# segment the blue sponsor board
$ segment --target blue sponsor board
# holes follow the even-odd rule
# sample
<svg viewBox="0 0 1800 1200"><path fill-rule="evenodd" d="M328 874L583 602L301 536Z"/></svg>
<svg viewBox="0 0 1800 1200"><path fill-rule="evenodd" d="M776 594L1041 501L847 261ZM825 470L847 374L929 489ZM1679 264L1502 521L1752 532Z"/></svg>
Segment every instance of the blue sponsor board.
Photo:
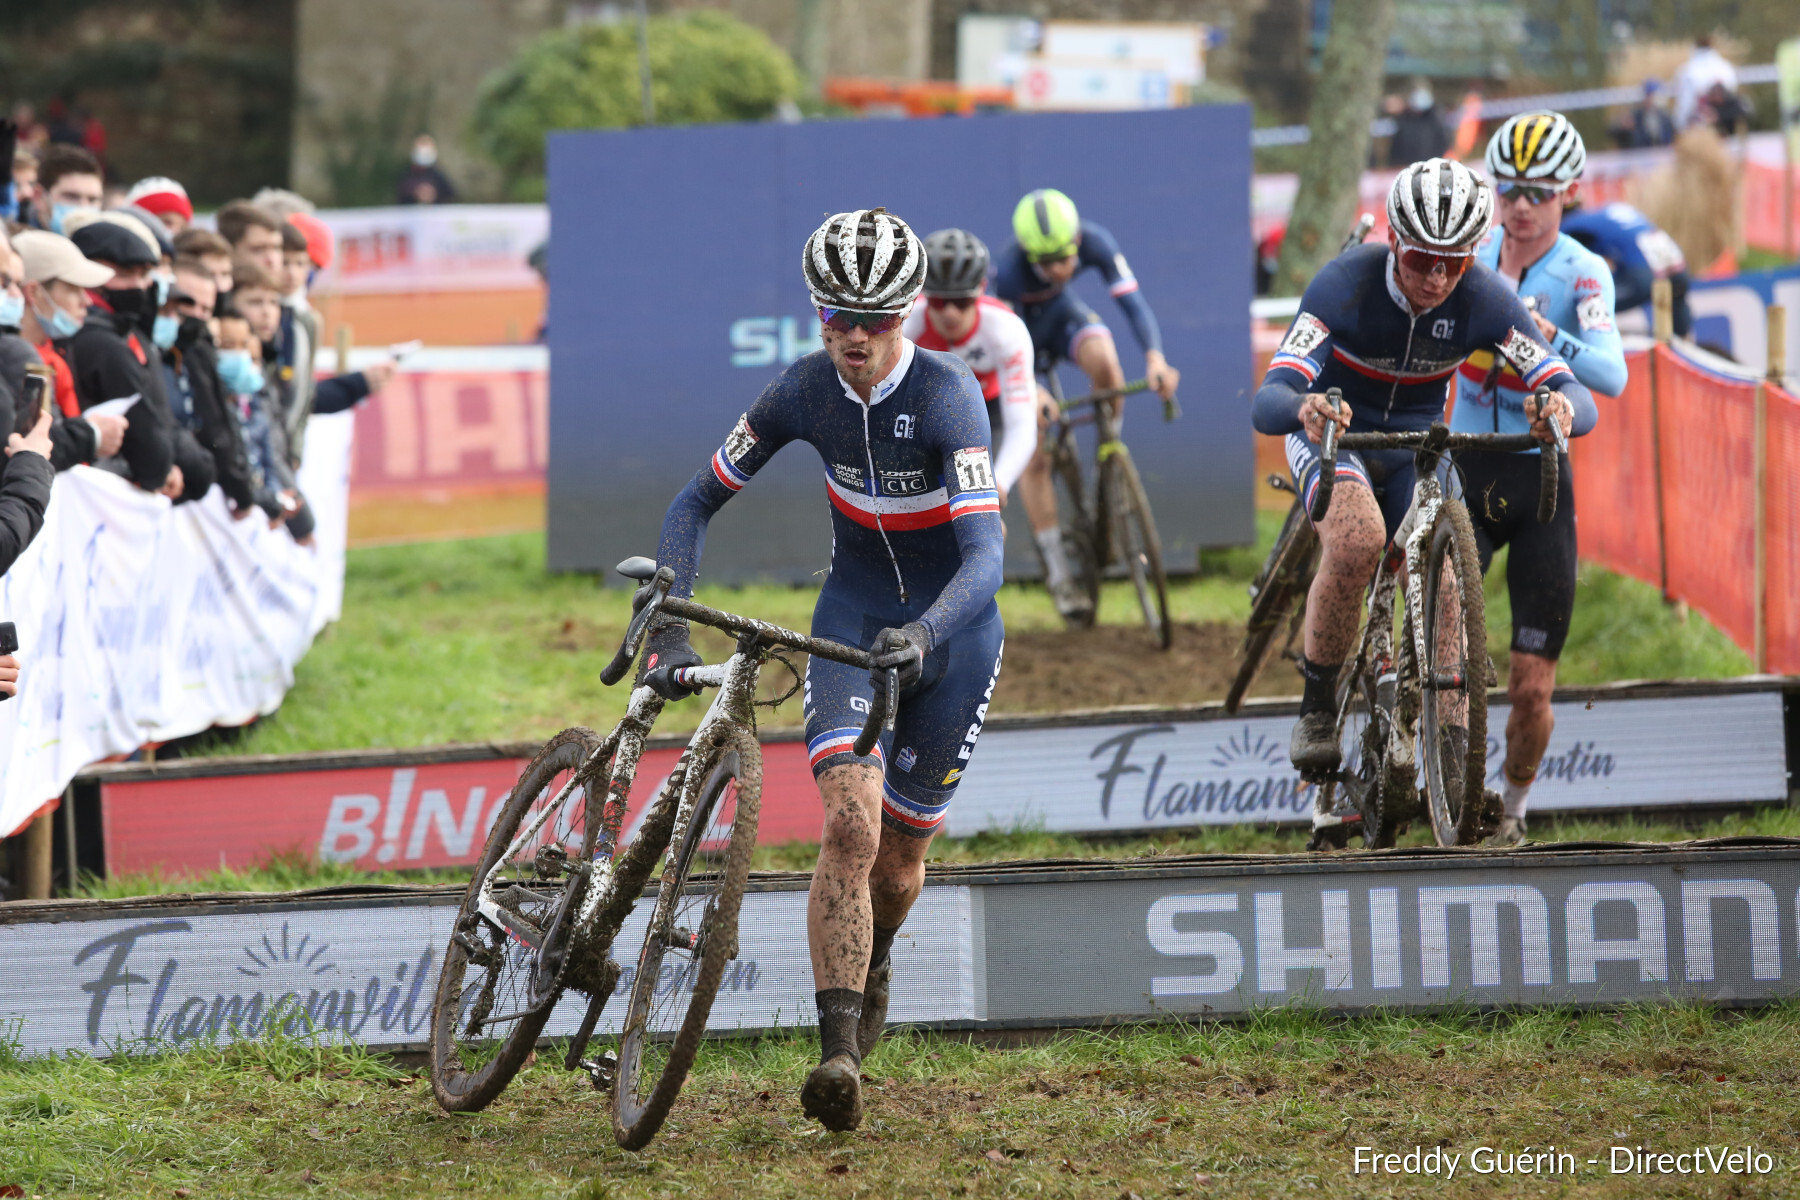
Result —
<svg viewBox="0 0 1800 1200"><path fill-rule="evenodd" d="M666 505L724 438L738 415L788 362L818 347L817 322L800 277L803 240L829 212L884 204L923 233L953 225L971 228L997 252L1009 241L1010 213L1019 196L1035 186L1058 186L1118 238L1159 320L1169 360L1184 372L1181 420L1164 426L1155 401L1133 401L1125 432L1150 493L1171 571L1191 567L1197 547L1251 540L1253 452L1243 393L1250 378L1249 111L1244 106L1211 106L1146 113L1003 116L904 122L828 122L556 134L549 141L550 200L556 231L552 261L549 564L557 570L601 570L629 555L652 552ZM829 522L815 453L795 446L779 456L714 522L703 567L708 581L813 580L830 559ZM1083 278L1076 290L1113 328L1127 376L1141 377L1144 361L1123 316L1098 279ZM1038 573L1028 529L1015 500L1007 512L1009 573ZM1087 390L1070 374L1070 395Z"/></svg>

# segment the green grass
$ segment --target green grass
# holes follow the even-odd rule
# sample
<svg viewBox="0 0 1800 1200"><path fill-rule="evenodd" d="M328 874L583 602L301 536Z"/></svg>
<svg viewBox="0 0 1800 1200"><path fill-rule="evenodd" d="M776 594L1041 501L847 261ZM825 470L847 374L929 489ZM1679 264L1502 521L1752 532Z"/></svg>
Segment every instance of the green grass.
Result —
<svg viewBox="0 0 1800 1200"><path fill-rule="evenodd" d="M627 691L599 685L598 672L615 650L629 615L626 591L599 587L594 577L547 573L541 534L521 535L351 550L342 620L324 633L296 670L296 682L281 710L238 737L216 738L189 754L261 754L361 747L408 747L455 742L543 738L571 724L607 729L622 715ZM1720 677L1748 672L1748 659L1698 614L1683 621L1649 587L1592 567L1583 567L1573 630L1560 677L1567 683L1589 683L1621 678ZM1171 606L1177 621L1238 623L1248 615L1245 585L1277 533L1280 513L1260 513L1257 547L1205 553L1199 574L1172 585ZM755 586L702 588L698 596L709 604L806 629L816 593L813 589ZM1008 585L999 596L1005 620L1012 631L1056 629L1060 624L1042 588ZM1497 659L1504 669L1508 614L1500 571L1489 577L1490 623ZM701 715L700 705L671 705L658 727L666 732L691 729ZM1133 610L1122 583L1103 597L1102 620L1126 621ZM710 631L699 630L695 645L710 658L726 651L728 642ZM771 724L798 724L797 704L775 712Z"/></svg>
<svg viewBox="0 0 1800 1200"><path fill-rule="evenodd" d="M1347 1020L1296 1010L1272 1011L1240 1024L1146 1027L1110 1033L1065 1032L1015 1049L990 1049L942 1036L890 1036L865 1062L867 1118L856 1134L826 1134L799 1114L797 1086L818 1053L816 1040L802 1036L707 1044L667 1126L644 1153L614 1147L604 1098L545 1053L484 1113L452 1116L435 1107L425 1080L369 1055L286 1040L153 1057L0 1060L0 1185L24 1196L326 1196L687 1197L942 1196L967 1197L1377 1196L1790 1196L1800 1121L1800 1008L1787 1004L1744 1015L1689 1006L1585 1014L1556 1009L1516 1014L1383 1015ZM1666 1150L1750 1145L1776 1156L1771 1175L1644 1179L1605 1173L1613 1144ZM1466 1156L1479 1145L1515 1151L1554 1144L1576 1154L1577 1178L1497 1178L1470 1173ZM1398 1151L1441 1145L1465 1158L1452 1179L1353 1177L1355 1145Z"/></svg>

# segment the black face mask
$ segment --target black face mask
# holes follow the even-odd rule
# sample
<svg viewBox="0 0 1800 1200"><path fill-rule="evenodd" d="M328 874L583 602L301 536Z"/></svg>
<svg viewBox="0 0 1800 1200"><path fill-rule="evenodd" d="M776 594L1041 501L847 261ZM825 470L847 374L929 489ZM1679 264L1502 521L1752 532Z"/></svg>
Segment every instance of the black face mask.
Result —
<svg viewBox="0 0 1800 1200"><path fill-rule="evenodd" d="M199 317L183 317L179 325L175 344L177 349L185 350L202 340L210 332L206 322Z"/></svg>
<svg viewBox="0 0 1800 1200"><path fill-rule="evenodd" d="M156 312L153 298L149 289L140 287L124 289L103 289L102 294L113 310L115 329L123 336L135 329L141 331L146 339L152 337Z"/></svg>

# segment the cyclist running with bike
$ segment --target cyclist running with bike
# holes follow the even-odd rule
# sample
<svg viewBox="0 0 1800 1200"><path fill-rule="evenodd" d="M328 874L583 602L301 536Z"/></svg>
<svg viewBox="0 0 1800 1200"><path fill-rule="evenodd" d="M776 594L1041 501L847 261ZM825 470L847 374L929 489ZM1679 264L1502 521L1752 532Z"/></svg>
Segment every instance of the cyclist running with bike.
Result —
<svg viewBox="0 0 1800 1200"><path fill-rule="evenodd" d="M1096 391L1123 387L1125 380L1111 332L1099 316L1067 286L1086 269L1098 269L1127 318L1144 353L1148 383L1165 400L1173 399L1181 376L1164 358L1158 323L1115 239L1104 227L1081 218L1072 200L1056 189L1038 189L1021 198L1013 214L1014 241L999 258L994 281L994 294L1017 310L1032 338L1038 371L1047 372L1063 359L1077 364ZM1049 458L1042 453L1032 457L1020 484L1046 570L1047 584L1063 617L1074 626L1092 622L1092 604L1074 577L1063 549ZM1041 393L1039 427L1046 427L1056 408L1047 393Z"/></svg>
<svg viewBox="0 0 1800 1200"><path fill-rule="evenodd" d="M973 752L999 672L1004 628L994 598L1001 582L1002 534L982 394L968 367L953 355L919 349L900 329L927 276L924 248L904 221L880 208L835 214L809 237L803 255L803 274L821 320L824 349L798 359L766 387L710 460L674 500L663 525L657 561L675 572L671 596L691 596L708 522L785 444L809 442L822 458L833 529L831 569L815 609L811 635L873 652L876 666L870 674L813 657L806 671L804 713L811 764L825 811L821 850L810 893L807 919L822 1044L821 1059L801 1091L803 1110L832 1130L854 1130L862 1119L859 1062L873 1048L885 1022L891 976L890 946L923 884L925 855ZM651 632L642 681L672 700L691 694L671 679L674 668L699 664L684 621L667 620ZM852 752L876 688L889 667L899 670L902 700L896 725L866 758Z"/></svg>
<svg viewBox="0 0 1800 1200"><path fill-rule="evenodd" d="M1031 336L1012 309L985 294L989 261L987 246L973 234L959 228L935 231L924 240L927 270L922 303L915 304L902 328L903 335L921 348L952 353L969 366L982 390L995 440L993 470L1001 509L1031 462L1038 443L1038 397L1034 380ZM1036 503L1042 495L1028 492L1024 497L1033 531L1057 528L1054 504L1046 512Z"/></svg>
<svg viewBox="0 0 1800 1200"><path fill-rule="evenodd" d="M1513 117L1501 125L1486 148L1486 167L1497 189L1498 227L1480 246L1476 258L1532 305L1532 321L1585 387L1616 396L1628 380L1623 346L1615 325L1613 281L1606 262L1558 228L1565 209L1577 202L1586 149L1578 132L1561 114L1541 111ZM1558 659L1569 628L1576 582L1577 544L1572 478L1566 456L1560 464L1558 505L1552 523L1540 525L1535 516L1539 483L1538 450L1516 453L1467 450L1456 454L1484 573L1498 547L1510 545L1507 573L1513 623L1508 684L1510 706L1503 771L1503 818L1493 842L1508 845L1523 841L1528 793L1554 728L1551 702ZM1477 350L1457 372L1452 430L1467 433L1524 433L1528 426L1524 408L1532 393L1517 371L1490 350Z"/></svg>
<svg viewBox="0 0 1800 1200"><path fill-rule="evenodd" d="M1485 182L1459 163L1435 158L1405 168L1394 181L1387 202L1388 244L1356 246L1325 266L1314 278L1253 402L1253 424L1260 433L1287 435L1286 448L1298 493L1310 503L1321 463L1318 445L1328 420L1352 431L1419 431L1442 419L1449 378L1473 350L1496 348L1529 386L1553 388L1542 414L1530 398L1525 411L1539 440L1551 441L1550 418L1584 432L1594 424L1593 399L1543 337L1516 293L1474 257L1492 218L1492 194ZM1412 500L1414 464L1410 450L1339 453L1332 507L1318 527L1322 555L1307 601L1301 669L1304 694L1289 753L1302 774L1315 780L1336 770L1341 756L1335 727L1338 673L1357 636L1361 597ZM1455 727L1447 727L1446 761L1464 762L1467 745L1455 746ZM1336 386L1348 403L1335 413L1324 392ZM1315 829L1342 822L1335 814L1314 812ZM1445 492L1454 494L1454 480L1444 479Z"/></svg>

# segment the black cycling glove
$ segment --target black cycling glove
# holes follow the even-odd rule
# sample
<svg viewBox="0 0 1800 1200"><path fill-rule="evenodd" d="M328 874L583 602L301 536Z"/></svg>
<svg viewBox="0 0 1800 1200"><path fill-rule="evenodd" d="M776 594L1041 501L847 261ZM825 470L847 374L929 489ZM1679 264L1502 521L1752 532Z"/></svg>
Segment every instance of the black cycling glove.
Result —
<svg viewBox="0 0 1800 1200"><path fill-rule="evenodd" d="M673 680L670 673L677 668L703 665L703 659L689 644L689 625L684 621L669 620L653 628L648 637L639 683L648 686L667 700L681 700L697 694L700 689L683 686Z"/></svg>
<svg viewBox="0 0 1800 1200"><path fill-rule="evenodd" d="M899 686L904 690L919 681L925 657L931 649L931 640L928 630L921 623L911 622L900 628L885 628L878 633L871 647L872 658L871 683L879 691L885 684L885 673L888 668L897 668Z"/></svg>

